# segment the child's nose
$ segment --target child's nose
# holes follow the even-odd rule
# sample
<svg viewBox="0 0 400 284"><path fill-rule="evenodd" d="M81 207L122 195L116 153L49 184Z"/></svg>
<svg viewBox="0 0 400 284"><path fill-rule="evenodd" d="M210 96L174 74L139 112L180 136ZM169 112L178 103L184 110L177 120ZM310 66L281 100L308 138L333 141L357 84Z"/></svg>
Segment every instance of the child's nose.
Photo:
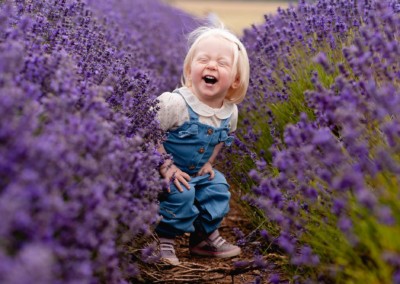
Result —
<svg viewBox="0 0 400 284"><path fill-rule="evenodd" d="M211 61L211 62L208 63L207 68L212 70L216 70L217 66L216 63Z"/></svg>

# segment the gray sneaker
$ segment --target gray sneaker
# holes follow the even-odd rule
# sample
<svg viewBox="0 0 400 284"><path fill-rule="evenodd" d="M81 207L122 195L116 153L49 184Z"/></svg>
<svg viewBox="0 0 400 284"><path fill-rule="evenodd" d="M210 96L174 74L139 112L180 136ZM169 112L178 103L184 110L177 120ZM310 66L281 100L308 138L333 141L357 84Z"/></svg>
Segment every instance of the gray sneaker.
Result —
<svg viewBox="0 0 400 284"><path fill-rule="evenodd" d="M160 243L160 251L161 261L168 264L173 265L175 266L180 264L180 262L175 253L175 251L174 247L175 243L174 239L165 238L159 237Z"/></svg>
<svg viewBox="0 0 400 284"><path fill-rule="evenodd" d="M241 249L237 246L233 245L229 243L224 239L220 236L218 230L216 230L204 240L199 243L195 246L189 247L191 254L204 256L208 256L220 258L225 258L237 256L241 253Z"/></svg>

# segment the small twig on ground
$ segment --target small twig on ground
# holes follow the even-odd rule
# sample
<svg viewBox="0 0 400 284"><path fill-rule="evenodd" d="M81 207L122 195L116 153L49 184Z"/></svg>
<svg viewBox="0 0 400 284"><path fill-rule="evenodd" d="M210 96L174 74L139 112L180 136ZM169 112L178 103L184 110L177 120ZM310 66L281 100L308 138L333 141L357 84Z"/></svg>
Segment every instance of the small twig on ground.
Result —
<svg viewBox="0 0 400 284"><path fill-rule="evenodd" d="M164 266L158 265L158 270L150 271L147 269L143 270L143 271L152 283L186 283L191 282L195 283L198 282L205 283L218 280L223 279L229 276L233 277L247 273L251 271L256 271L260 269L256 264L254 260L249 260L246 266L240 267L236 267L225 264L211 267L212 266L197 263L185 262L177 266ZM283 256L275 254L269 254L264 256L264 260L282 258Z"/></svg>

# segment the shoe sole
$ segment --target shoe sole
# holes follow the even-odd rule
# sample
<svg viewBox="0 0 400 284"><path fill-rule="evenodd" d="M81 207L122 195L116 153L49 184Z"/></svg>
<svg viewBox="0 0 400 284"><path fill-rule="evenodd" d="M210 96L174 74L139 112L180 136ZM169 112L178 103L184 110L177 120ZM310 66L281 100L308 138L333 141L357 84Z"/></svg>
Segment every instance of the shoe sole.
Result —
<svg viewBox="0 0 400 284"><path fill-rule="evenodd" d="M160 260L162 263L174 266L176 266L180 265L180 262L177 258L176 260L174 259L175 260L165 258L161 258Z"/></svg>
<svg viewBox="0 0 400 284"><path fill-rule="evenodd" d="M194 249L190 250L190 253L195 255L212 257L221 258L227 258L236 256L240 254L241 253L241 249L239 247L238 249L227 252L213 252L196 249Z"/></svg>

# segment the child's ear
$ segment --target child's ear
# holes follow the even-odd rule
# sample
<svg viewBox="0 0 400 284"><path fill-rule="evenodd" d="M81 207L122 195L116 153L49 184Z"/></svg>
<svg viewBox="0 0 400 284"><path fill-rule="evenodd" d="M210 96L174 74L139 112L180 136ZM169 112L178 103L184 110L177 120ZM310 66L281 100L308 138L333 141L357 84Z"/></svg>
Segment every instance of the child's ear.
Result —
<svg viewBox="0 0 400 284"><path fill-rule="evenodd" d="M186 75L186 80L185 84L186 83L188 87L191 87L192 84L190 76L191 74L191 72L190 68L187 68L186 73L185 71Z"/></svg>
<svg viewBox="0 0 400 284"><path fill-rule="evenodd" d="M240 85L240 77L238 76L236 76L235 80L233 81L235 82L233 82L231 87L234 89L237 89Z"/></svg>

